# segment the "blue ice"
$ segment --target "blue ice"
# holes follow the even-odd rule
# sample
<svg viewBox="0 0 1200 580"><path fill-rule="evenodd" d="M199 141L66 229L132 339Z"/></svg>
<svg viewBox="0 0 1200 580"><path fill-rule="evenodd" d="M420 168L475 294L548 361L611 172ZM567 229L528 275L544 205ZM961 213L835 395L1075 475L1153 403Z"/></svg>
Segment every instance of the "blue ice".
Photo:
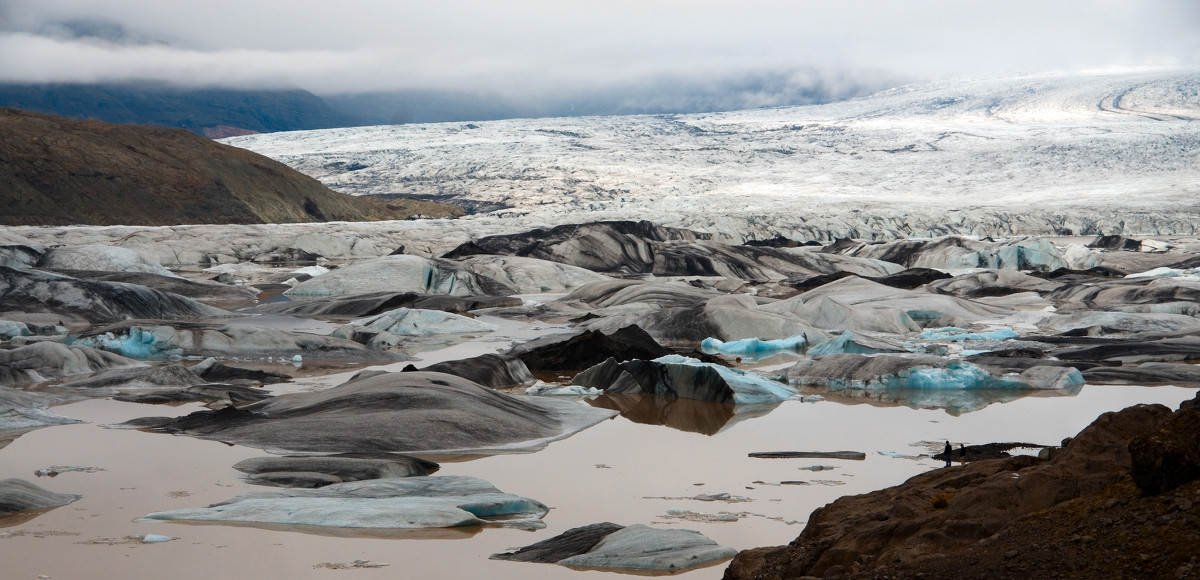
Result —
<svg viewBox="0 0 1200 580"><path fill-rule="evenodd" d="M788 338L772 340L763 340L756 338L750 338L727 342L714 338L707 338L702 341L701 346L702 351L709 354L716 353L734 355L759 354L791 350L801 350L807 343L806 338L802 333Z"/></svg>
<svg viewBox="0 0 1200 580"><path fill-rule="evenodd" d="M944 327L935 329L926 329L920 335L921 339L948 341L991 340L1002 340L1019 337L1020 334L1010 329L1001 329L985 332L971 332L961 328L955 327Z"/></svg>
<svg viewBox="0 0 1200 580"><path fill-rule="evenodd" d="M165 358L182 353L179 348L159 341L153 330L137 326L131 326L125 335L116 335L110 331L96 336L77 339L72 344L88 346L116 353L129 358L146 359Z"/></svg>

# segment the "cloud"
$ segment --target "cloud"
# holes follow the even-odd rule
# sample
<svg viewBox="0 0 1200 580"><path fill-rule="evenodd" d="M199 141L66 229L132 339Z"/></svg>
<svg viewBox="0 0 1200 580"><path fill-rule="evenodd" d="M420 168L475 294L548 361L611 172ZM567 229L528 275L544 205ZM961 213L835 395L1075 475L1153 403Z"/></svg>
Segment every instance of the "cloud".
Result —
<svg viewBox="0 0 1200 580"><path fill-rule="evenodd" d="M661 85L745 84L745 79L774 79L779 86L763 95L787 93L786 86L825 87L870 78L909 79L1123 65L1200 63L1200 9L1193 0L1088 0L969 2L954 0L843 0L838 2L649 0L510 1L450 0L435 2L344 0L336 4L315 0L210 0L205 2L122 0L0 0L0 80L24 82L79 82L157 80L196 85L299 87L322 93L416 89L487 91L519 99ZM744 100L753 101L754 90L744 90Z"/></svg>

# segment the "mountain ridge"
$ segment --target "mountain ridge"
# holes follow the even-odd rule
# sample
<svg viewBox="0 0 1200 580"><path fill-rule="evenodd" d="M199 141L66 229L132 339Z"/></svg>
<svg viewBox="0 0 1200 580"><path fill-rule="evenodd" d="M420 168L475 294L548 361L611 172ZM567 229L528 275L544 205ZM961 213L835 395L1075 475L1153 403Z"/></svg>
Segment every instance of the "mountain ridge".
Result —
<svg viewBox="0 0 1200 580"><path fill-rule="evenodd" d="M0 208L0 225L157 225L235 223L268 223L400 219L416 214L447 216L458 214L458 209L438 203L403 200L380 201L341 194L271 159L240 148L227 146L182 130L75 120L0 107Z"/></svg>

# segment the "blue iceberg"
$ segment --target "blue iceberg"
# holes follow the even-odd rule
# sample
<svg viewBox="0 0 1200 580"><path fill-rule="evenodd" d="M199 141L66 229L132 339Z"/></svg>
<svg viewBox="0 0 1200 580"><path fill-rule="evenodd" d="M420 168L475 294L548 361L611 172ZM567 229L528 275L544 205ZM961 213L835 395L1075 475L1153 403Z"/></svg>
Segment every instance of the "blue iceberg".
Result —
<svg viewBox="0 0 1200 580"><path fill-rule="evenodd" d="M962 341L983 340L1003 340L1020 337L1018 333L1010 329L1001 329L985 332L972 332L956 327L944 327L933 329L926 329L918 336L922 339L958 342Z"/></svg>
<svg viewBox="0 0 1200 580"><path fill-rule="evenodd" d="M750 338L727 342L716 338L707 338L701 342L701 350L708 354L716 354L716 353L754 358L760 358L784 351L799 351L807 345L807 340L804 334L800 334L788 338L771 340L764 340L756 338Z"/></svg>

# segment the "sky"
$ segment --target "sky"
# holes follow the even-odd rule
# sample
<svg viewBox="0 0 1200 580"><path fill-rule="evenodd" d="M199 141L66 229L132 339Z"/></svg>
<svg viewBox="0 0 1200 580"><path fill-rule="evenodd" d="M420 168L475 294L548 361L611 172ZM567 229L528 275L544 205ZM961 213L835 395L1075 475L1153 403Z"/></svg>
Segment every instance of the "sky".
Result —
<svg viewBox="0 0 1200 580"><path fill-rule="evenodd" d="M842 85L876 85L956 77L1067 70L1200 64L1200 3L1195 0L916 0L758 1L606 0L338 0L0 0L0 82L95 82L141 80L234 87L301 88L321 94L417 89L490 92L514 97L615 90L652 84L720 85L764 78L809 87L817 78L834 92Z"/></svg>

